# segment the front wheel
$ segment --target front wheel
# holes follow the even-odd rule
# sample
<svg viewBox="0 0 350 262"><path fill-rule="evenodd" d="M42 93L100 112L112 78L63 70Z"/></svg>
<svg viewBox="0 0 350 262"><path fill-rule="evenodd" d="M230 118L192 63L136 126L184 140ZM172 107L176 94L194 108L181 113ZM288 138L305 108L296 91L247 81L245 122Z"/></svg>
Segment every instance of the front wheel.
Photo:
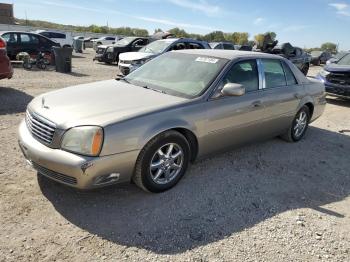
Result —
<svg viewBox="0 0 350 262"><path fill-rule="evenodd" d="M288 130L282 137L285 140L289 142L297 142L301 140L304 136L307 130L310 120L310 111L308 107L307 106L303 106L298 112L295 117L292 123L292 124Z"/></svg>
<svg viewBox="0 0 350 262"><path fill-rule="evenodd" d="M141 151L136 164L134 178L133 176L134 183L146 191L155 193L159 193L168 190L177 184L186 172L190 158L190 147L188 142L183 135L175 131L167 131L153 138Z"/></svg>

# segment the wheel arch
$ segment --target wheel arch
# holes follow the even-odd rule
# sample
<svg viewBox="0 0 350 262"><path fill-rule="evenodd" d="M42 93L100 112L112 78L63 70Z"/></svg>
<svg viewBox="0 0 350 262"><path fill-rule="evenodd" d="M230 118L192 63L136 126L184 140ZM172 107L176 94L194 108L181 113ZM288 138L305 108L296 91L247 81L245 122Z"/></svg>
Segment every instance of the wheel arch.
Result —
<svg viewBox="0 0 350 262"><path fill-rule="evenodd" d="M190 160L193 162L196 158L198 154L199 147L198 138L193 128L187 123L183 121L178 121L177 125L175 121L170 121L173 123L170 125L162 124L148 130L143 138L142 148L150 141L154 138L163 133L169 131L175 131L183 135L189 143L191 151L191 155Z"/></svg>

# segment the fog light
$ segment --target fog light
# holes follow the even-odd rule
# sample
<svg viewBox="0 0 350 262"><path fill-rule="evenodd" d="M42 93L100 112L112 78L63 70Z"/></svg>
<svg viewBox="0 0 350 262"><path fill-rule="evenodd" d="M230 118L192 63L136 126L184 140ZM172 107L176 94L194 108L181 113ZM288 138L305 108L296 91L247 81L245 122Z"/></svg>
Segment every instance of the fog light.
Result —
<svg viewBox="0 0 350 262"><path fill-rule="evenodd" d="M110 173L112 174L104 175L100 176L95 179L95 185L100 185L112 183L116 183L119 179L120 178L120 174L118 173Z"/></svg>

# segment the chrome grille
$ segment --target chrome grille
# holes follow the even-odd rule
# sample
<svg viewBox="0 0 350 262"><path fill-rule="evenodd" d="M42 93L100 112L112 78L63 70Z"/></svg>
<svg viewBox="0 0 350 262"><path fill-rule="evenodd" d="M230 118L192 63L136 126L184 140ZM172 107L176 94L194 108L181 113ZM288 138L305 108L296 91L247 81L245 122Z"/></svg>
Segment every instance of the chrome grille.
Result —
<svg viewBox="0 0 350 262"><path fill-rule="evenodd" d="M331 83L339 85L344 85L349 86L350 84L350 73L343 72L345 73L331 73L327 76L327 80Z"/></svg>
<svg viewBox="0 0 350 262"><path fill-rule="evenodd" d="M120 63L125 64L132 64L133 61L125 60L120 60Z"/></svg>
<svg viewBox="0 0 350 262"><path fill-rule="evenodd" d="M98 47L97 52L99 54L104 54L105 50L105 48L102 48Z"/></svg>
<svg viewBox="0 0 350 262"><path fill-rule="evenodd" d="M47 144L51 144L52 142L56 127L55 124L52 123L40 116L27 110L26 115L26 120L27 126L32 135L39 140Z"/></svg>

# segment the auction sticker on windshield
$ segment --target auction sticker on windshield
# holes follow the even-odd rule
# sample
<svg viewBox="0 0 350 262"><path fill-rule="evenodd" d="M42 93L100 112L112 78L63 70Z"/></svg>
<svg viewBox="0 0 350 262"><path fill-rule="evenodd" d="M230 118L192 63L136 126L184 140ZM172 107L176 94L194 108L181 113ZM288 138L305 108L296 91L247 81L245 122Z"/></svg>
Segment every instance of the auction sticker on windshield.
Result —
<svg viewBox="0 0 350 262"><path fill-rule="evenodd" d="M210 63L214 64L218 62L220 60L218 59L206 57L199 57L194 61L201 62Z"/></svg>

